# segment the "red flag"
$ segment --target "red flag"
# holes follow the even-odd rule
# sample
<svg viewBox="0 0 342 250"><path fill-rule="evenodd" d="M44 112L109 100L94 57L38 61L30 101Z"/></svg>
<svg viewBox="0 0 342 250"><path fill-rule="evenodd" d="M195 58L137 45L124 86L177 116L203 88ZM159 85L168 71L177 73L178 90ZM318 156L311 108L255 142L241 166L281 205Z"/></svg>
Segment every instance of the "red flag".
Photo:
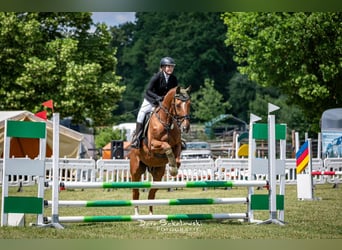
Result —
<svg viewBox="0 0 342 250"><path fill-rule="evenodd" d="M39 117L45 120L47 120L47 111L42 111L37 113L36 112L35 116Z"/></svg>
<svg viewBox="0 0 342 250"><path fill-rule="evenodd" d="M42 105L46 107L51 108L53 112L53 101L51 98L50 100L43 102Z"/></svg>

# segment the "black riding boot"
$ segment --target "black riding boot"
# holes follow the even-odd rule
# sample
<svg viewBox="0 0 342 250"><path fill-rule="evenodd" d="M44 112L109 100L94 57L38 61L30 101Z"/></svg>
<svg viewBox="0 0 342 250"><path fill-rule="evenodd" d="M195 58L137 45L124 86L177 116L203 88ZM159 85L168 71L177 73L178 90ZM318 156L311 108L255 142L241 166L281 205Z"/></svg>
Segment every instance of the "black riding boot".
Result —
<svg viewBox="0 0 342 250"><path fill-rule="evenodd" d="M134 135L132 139L131 147L138 149L140 148L140 143L143 131L143 124L137 122L136 125L136 129Z"/></svg>

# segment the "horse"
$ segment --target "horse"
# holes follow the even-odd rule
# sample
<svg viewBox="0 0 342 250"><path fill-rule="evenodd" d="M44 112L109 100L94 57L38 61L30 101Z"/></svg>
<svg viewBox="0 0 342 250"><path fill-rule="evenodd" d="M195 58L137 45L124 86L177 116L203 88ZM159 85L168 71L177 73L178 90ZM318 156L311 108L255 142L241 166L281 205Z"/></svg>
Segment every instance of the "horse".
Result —
<svg viewBox="0 0 342 250"><path fill-rule="evenodd" d="M152 112L148 123L147 132L145 132L139 149L133 148L129 151L130 165L130 173L133 182L141 181L141 177L147 170L152 176L154 181L160 181L164 175L167 162L169 165L169 171L172 176L177 176L180 165L180 155L182 148L181 132L188 133L190 128L190 94L191 87L185 88L178 86L170 89L163 99ZM155 195L158 189L152 187L148 194L148 199L155 199ZM132 194L133 200L139 200L139 189L132 189ZM153 215L153 207L149 205L149 213ZM139 214L138 205L135 208L135 215Z"/></svg>

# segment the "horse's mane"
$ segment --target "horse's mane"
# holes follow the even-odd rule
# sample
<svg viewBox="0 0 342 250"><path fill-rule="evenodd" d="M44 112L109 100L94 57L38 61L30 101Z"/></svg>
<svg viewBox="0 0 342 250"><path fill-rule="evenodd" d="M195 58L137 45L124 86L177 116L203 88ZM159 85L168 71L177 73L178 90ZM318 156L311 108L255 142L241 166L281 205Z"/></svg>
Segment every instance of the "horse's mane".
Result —
<svg viewBox="0 0 342 250"><path fill-rule="evenodd" d="M173 87L175 88L170 89L164 97L164 101L165 100L171 101L175 94L177 87Z"/></svg>
<svg viewBox="0 0 342 250"><path fill-rule="evenodd" d="M172 99L176 96L178 99L182 99L185 100L190 98L189 93L188 95L187 89L178 86L169 90L167 94L165 95L164 100L167 103L171 103ZM177 94L176 92L177 88L179 88L179 92Z"/></svg>
<svg viewBox="0 0 342 250"><path fill-rule="evenodd" d="M164 97L163 104L171 104L172 100L175 95L177 87L173 87L175 88L170 89L166 94Z"/></svg>

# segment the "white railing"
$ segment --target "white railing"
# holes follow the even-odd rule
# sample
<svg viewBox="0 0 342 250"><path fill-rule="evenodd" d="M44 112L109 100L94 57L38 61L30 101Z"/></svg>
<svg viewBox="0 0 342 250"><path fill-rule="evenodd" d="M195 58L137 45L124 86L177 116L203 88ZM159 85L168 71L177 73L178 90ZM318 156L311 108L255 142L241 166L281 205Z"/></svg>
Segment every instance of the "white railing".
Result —
<svg viewBox="0 0 342 250"><path fill-rule="evenodd" d="M244 158L239 159L229 158L219 158L215 160L215 170L216 180L246 180L247 177L248 179L248 159L242 159Z"/></svg>
<svg viewBox="0 0 342 250"><path fill-rule="evenodd" d="M8 184L11 186L28 186L35 185L37 182L37 178L36 176L26 175L8 175L9 181L8 179ZM0 184L2 184L3 172L3 159L0 159Z"/></svg>
<svg viewBox="0 0 342 250"><path fill-rule="evenodd" d="M94 182L96 175L96 161L93 159L88 159L66 158L59 158L59 181L84 182ZM45 167L46 171L46 181L52 181L53 173L52 158L46 158L46 163Z"/></svg>
<svg viewBox="0 0 342 250"><path fill-rule="evenodd" d="M211 158L199 158L197 159L182 159L180 168L179 168L177 177L171 177L168 173L168 171L166 171L166 179L170 181L189 181L212 180L214 179L215 163L213 159Z"/></svg>
<svg viewBox="0 0 342 250"><path fill-rule="evenodd" d="M342 171L342 158L326 158L324 161L324 170L327 171L339 172L340 174ZM341 183L342 181L342 175L338 174L339 175L324 176L327 182L332 183Z"/></svg>
<svg viewBox="0 0 342 250"><path fill-rule="evenodd" d="M91 159L59 158L59 181L84 182L121 182L130 181L129 159L111 159L107 160L101 159L96 161ZM177 177L170 176L167 166L163 181L187 181L210 180L248 180L249 176L248 162L248 158L219 158L215 160L211 158L202 158L198 159L182 159L180 168ZM333 171L341 173L342 169L342 158L327 158L324 160L317 158L312 158L312 171ZM276 165L281 169L285 168L285 173L281 172L277 173L277 181L279 181L279 176L284 174L285 184L296 184L297 179L296 172L296 159L287 159L284 161L277 160ZM266 180L268 175L267 168L267 159L256 158L253 162L254 166L251 175L254 180ZM9 186L24 186L37 184L35 176L17 175L15 176L10 176ZM317 175L313 176L314 184L333 183L342 183L342 174L334 175ZM52 158L46 158L46 181L52 181ZM147 173L142 176L142 181L152 181L151 175ZM3 160L0 158L0 184L2 181L2 172Z"/></svg>
<svg viewBox="0 0 342 250"><path fill-rule="evenodd" d="M97 176L96 181L99 182L126 182L130 181L130 169L129 160L127 159L101 159L97 161Z"/></svg>

